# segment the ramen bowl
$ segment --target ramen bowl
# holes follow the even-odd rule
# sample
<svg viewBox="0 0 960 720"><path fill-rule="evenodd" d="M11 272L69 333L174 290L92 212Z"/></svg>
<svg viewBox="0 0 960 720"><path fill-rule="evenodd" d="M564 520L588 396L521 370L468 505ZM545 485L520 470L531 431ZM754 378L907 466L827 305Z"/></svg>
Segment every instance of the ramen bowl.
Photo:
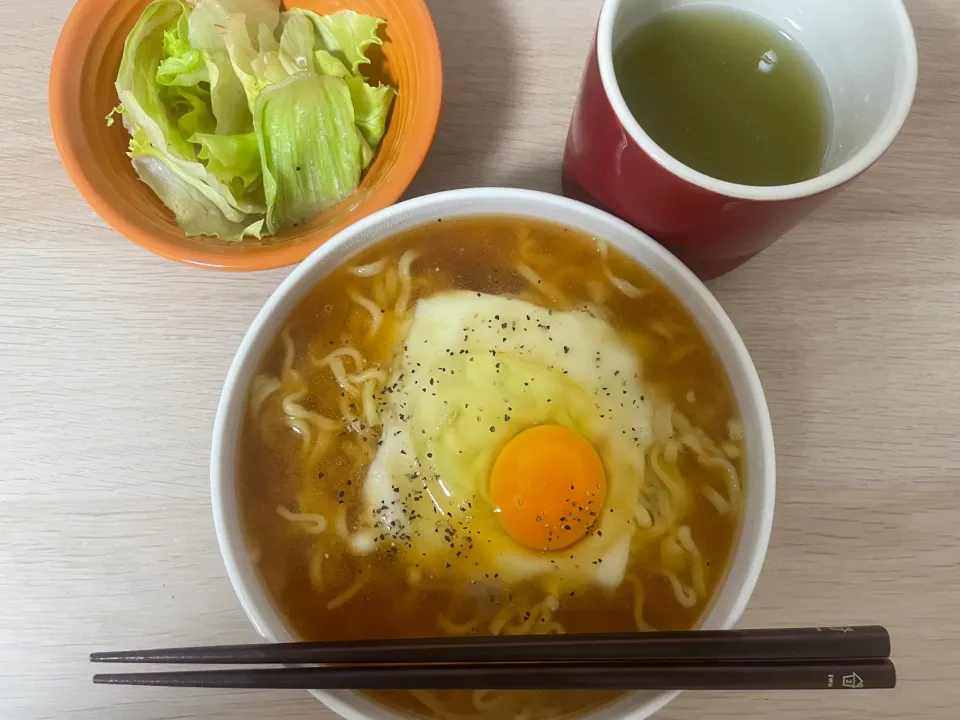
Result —
<svg viewBox="0 0 960 720"><path fill-rule="evenodd" d="M696 624L705 629L733 628L743 612L759 576L771 531L775 491L775 458L771 424L761 385L746 348L729 318L703 284L686 267L653 240L627 224L595 208L564 198L530 191L491 188L450 191L407 201L365 218L320 247L285 280L267 302L244 337L226 379L214 426L211 466L212 505L218 542L230 580L249 620L266 640L282 642L296 639L262 582L247 548L240 495L240 455L249 391L263 360L299 303L313 291L332 284L331 273L357 254L376 249L398 234L413 228L442 227L466 218L495 216L544 222L605 241L607 246L640 266L680 302L708 343L726 375L739 412L743 443L742 468L746 476L738 525L723 574ZM407 716L350 691L318 692L313 694L333 710L350 720L394 720ZM634 692L583 716L595 720L648 717L676 696L676 692L650 693ZM354 268L362 276L370 266Z"/></svg>
<svg viewBox="0 0 960 720"><path fill-rule="evenodd" d="M442 74L439 42L424 0L303 0L283 3L285 8L301 7L326 15L346 8L385 19L382 48L371 51L372 63L364 71L372 80L387 82L399 90L383 139L356 192L336 206L265 241L223 242L211 237L187 237L160 199L138 178L126 153L129 137L121 122L108 126L105 118L118 103L115 82L126 38L150 0L79 0L74 6L61 33L52 62L49 86L49 103L52 132L65 169L82 196L107 224L136 244L160 256L203 268L238 271L264 270L298 263L324 242L359 219L395 203L415 177L428 152L438 124L442 91Z"/></svg>

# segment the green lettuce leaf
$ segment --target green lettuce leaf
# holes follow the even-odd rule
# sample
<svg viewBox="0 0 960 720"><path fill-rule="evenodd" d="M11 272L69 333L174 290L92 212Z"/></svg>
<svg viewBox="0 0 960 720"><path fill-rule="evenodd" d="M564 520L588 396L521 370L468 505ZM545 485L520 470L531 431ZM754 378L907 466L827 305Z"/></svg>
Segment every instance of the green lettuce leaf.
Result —
<svg viewBox="0 0 960 720"><path fill-rule="evenodd" d="M279 0L200 0L189 19L189 35L191 46L205 50L209 55L210 63L217 66L219 86L211 86L215 114L224 127L218 126L218 132L228 134L242 132L251 126L253 105L257 94L269 82L279 82L289 74L284 71L279 73L279 44L274 36L280 20ZM242 110L238 101L241 90L246 100L246 111ZM260 58L262 42L264 52L272 52L271 60ZM234 109L233 117L228 111L231 105Z"/></svg>
<svg viewBox="0 0 960 720"><path fill-rule="evenodd" d="M157 80L161 85L174 86L193 86L206 81L209 85L209 105L216 120L216 131L221 134L234 134L249 130L252 125L252 118L242 84L231 67L221 30L212 24L216 17L227 17L219 0L203 0L192 13L184 12L174 29L164 31L164 57L157 71ZM191 32L200 39L199 45L191 42Z"/></svg>
<svg viewBox="0 0 960 720"><path fill-rule="evenodd" d="M203 57L199 51L190 51L183 55L165 58L160 64L157 70L157 80L159 84L169 86L194 86L201 82L209 82L208 70Z"/></svg>
<svg viewBox="0 0 960 720"><path fill-rule="evenodd" d="M157 69L163 57L164 32L175 28L184 11L184 6L177 0L154 0L144 11L134 28L125 40L124 51L116 83L117 92L125 126L132 135L138 129L142 129L147 141L160 151L173 153L183 158L195 159L195 148L173 126L162 96L163 87L156 81Z"/></svg>
<svg viewBox="0 0 960 720"><path fill-rule="evenodd" d="M247 29L248 37L256 37L260 26L264 25L272 32L276 30L280 21L279 0L200 0L190 15L189 22L189 42L191 47L202 50L212 51L224 49L224 32L228 15L242 16Z"/></svg>
<svg viewBox="0 0 960 720"><path fill-rule="evenodd" d="M180 137L187 138L196 133L214 132L216 127L216 120L210 109L210 96L208 91L197 88L172 87L161 90L161 96L168 111L168 115L175 123ZM191 158L194 154L195 149L191 147Z"/></svg>
<svg viewBox="0 0 960 720"><path fill-rule="evenodd" d="M360 66L369 62L366 53L371 45L381 45L382 41L378 35L378 29L384 21L375 17L360 15L353 11L341 11L324 17L307 10L293 9L287 13L287 25L291 24L294 18L310 19L315 28L322 47L315 50L313 67L321 74L344 78L349 88L358 127L371 149L375 149L382 139L390 109L396 94L395 89L382 84L375 86L368 83L359 72Z"/></svg>
<svg viewBox="0 0 960 720"><path fill-rule="evenodd" d="M297 72L314 70L314 56L316 44L316 33L312 21L301 11L292 10L284 14L283 27L279 44L279 58L287 73L292 75Z"/></svg>
<svg viewBox="0 0 960 720"><path fill-rule="evenodd" d="M249 236L262 237L264 222L262 216L243 213L224 201L224 196L189 172L187 164L155 148L147 139L142 130L136 132L130 143L130 155L135 170L142 181L150 187L166 206L174 212L179 226L183 229L187 236L212 235L230 241L238 241Z"/></svg>
<svg viewBox="0 0 960 720"><path fill-rule="evenodd" d="M358 137L360 142L361 156L361 166L364 170L369 167L375 156L375 151L367 141L358 128Z"/></svg>
<svg viewBox="0 0 960 720"><path fill-rule="evenodd" d="M188 53L192 51L188 36L189 14L185 6L181 15L176 25L163 33L163 49L164 57L175 57Z"/></svg>
<svg viewBox="0 0 960 720"><path fill-rule="evenodd" d="M279 43L266 25L261 25L258 32L258 40L256 45L248 31L246 23L242 15L231 15L226 18L224 39L233 70L241 83L245 92L249 108L252 113L257 97L263 88L272 83L280 83L290 75L280 62Z"/></svg>
<svg viewBox="0 0 960 720"><path fill-rule="evenodd" d="M322 45L319 49L325 50L342 62L352 75L358 75L360 66L370 62L366 55L367 49L372 45L382 45L382 41L378 35L378 27L386 22L379 18L363 15L351 10L345 10L324 16L305 10L298 10L314 22Z"/></svg>
<svg viewBox="0 0 960 720"><path fill-rule="evenodd" d="M375 87L364 81L362 77L351 77L346 79L354 110L357 126L370 146L375 149L379 144L384 134L386 123L396 92L392 87L381 84Z"/></svg>
<svg viewBox="0 0 960 720"><path fill-rule="evenodd" d="M258 141L255 132L236 135L223 135L204 133L196 133L190 137L190 141L201 146L198 156L206 165L207 170L212 173L222 182L231 186L235 193L240 194L254 187L259 187L261 176L261 164Z"/></svg>
<svg viewBox="0 0 960 720"><path fill-rule="evenodd" d="M234 15L226 19L223 26L225 31L224 40L233 71L241 83L251 112L257 95L266 83L258 77L253 67L253 62L258 58L258 52L247 30L245 22L242 17Z"/></svg>
<svg viewBox="0 0 960 720"><path fill-rule="evenodd" d="M232 68L228 52L224 50L202 51L208 71L212 112L216 120L216 130L217 134L232 135L249 131L252 127L252 116L243 84Z"/></svg>
<svg viewBox="0 0 960 720"><path fill-rule="evenodd" d="M314 52L314 67L320 74L329 75L335 77L345 78L350 76L350 72L341 61L325 50L320 49Z"/></svg>
<svg viewBox="0 0 960 720"><path fill-rule="evenodd" d="M259 54L252 62L253 70L265 84L278 83L283 82L291 74L286 68L281 60L281 54L280 43L273 31L265 25L260 25L258 32L257 44L259 49Z"/></svg>
<svg viewBox="0 0 960 720"><path fill-rule="evenodd" d="M260 148L267 213L267 228L271 233L281 226L297 224L338 203L357 189L363 164L362 137L357 129L349 90L342 79L301 71L281 83L265 87L257 98L254 114L254 126Z"/></svg>
<svg viewBox="0 0 960 720"><path fill-rule="evenodd" d="M162 85L191 87L201 82L210 82L208 70L201 51L191 48L188 38L188 15L184 12L175 27L163 32L163 58L157 70L157 82Z"/></svg>

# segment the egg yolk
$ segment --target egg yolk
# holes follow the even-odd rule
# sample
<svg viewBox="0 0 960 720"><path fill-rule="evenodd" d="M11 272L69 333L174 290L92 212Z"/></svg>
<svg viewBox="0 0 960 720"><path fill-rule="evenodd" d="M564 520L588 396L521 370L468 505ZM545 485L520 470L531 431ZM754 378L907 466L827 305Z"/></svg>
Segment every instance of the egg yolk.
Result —
<svg viewBox="0 0 960 720"><path fill-rule="evenodd" d="M591 443L575 431L556 425L542 425L525 430L509 441L498 456L491 474L491 498L502 527L517 542L536 551L555 551L569 547L585 536L598 517L604 504L607 488L603 464Z"/></svg>

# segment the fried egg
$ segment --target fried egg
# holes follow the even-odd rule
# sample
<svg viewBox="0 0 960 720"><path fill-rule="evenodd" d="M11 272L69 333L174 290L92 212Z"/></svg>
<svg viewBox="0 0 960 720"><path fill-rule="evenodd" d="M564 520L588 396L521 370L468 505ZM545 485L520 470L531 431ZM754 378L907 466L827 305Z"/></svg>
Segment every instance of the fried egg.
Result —
<svg viewBox="0 0 960 720"><path fill-rule="evenodd" d="M418 302L407 335L390 368L389 379L381 394L382 437L363 486L366 519L377 538L408 565L412 582L462 581L510 584L534 580L550 591L588 585L615 587L624 579L635 525L634 512L644 480L644 456L651 442L651 404L645 399L641 363L607 323L583 313L554 311L512 298L454 290Z"/></svg>

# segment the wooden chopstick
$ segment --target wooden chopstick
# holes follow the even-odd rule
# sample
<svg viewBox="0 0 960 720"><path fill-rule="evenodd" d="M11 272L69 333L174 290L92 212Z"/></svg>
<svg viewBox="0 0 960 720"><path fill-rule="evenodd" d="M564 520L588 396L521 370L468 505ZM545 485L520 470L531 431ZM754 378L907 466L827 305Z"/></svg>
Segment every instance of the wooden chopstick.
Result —
<svg viewBox="0 0 960 720"><path fill-rule="evenodd" d="M696 664L562 663L420 665L245 669L95 675L93 683L182 687L249 689L462 689L473 690L588 689L629 690L786 690L875 689L896 687L896 673L892 661L883 659L855 661L749 662Z"/></svg>
<svg viewBox="0 0 960 720"><path fill-rule="evenodd" d="M592 634L511 636L390 640L369 640L349 642L315 642L241 645L93 653L89 658L95 662L210 664L330 664L451 663L597 661L724 661L880 659L889 657L891 646L888 630L879 626L848 627Z"/></svg>

